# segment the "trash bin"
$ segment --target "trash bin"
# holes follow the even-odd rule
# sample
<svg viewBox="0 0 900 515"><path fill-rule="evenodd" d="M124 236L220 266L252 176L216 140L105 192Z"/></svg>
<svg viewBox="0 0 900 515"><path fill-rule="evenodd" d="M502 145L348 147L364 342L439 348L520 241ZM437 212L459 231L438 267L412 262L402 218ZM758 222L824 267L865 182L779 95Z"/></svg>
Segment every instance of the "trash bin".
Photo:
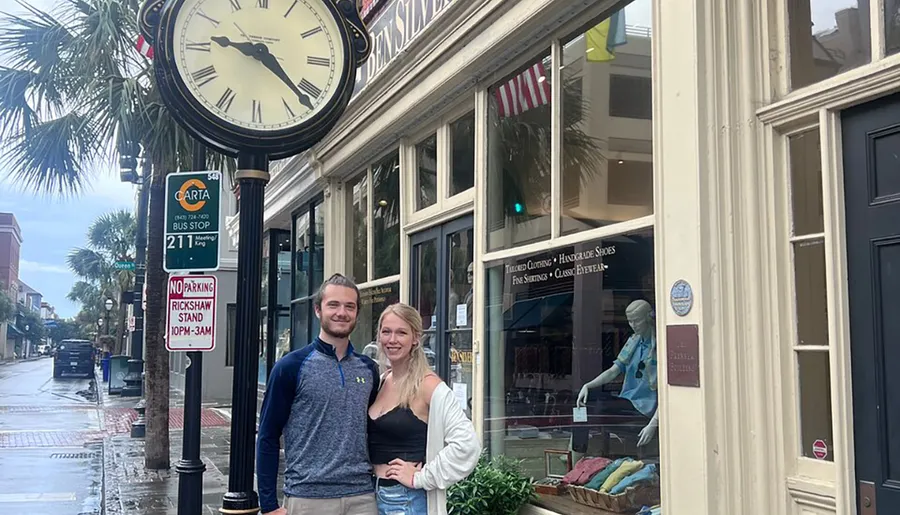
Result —
<svg viewBox="0 0 900 515"><path fill-rule="evenodd" d="M101 359L102 377L102 382L109 382L109 376L110 358L111 357L107 356Z"/></svg>

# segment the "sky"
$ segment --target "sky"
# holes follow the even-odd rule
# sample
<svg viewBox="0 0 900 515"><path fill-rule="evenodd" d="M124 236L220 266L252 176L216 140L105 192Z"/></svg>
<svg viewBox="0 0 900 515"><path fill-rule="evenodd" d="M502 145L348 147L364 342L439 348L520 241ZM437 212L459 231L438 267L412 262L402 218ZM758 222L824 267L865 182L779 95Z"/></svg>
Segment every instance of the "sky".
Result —
<svg viewBox="0 0 900 515"><path fill-rule="evenodd" d="M69 199L50 198L25 191L5 178L0 180L0 212L13 212L20 226L23 240L20 254L19 279L41 293L44 300L54 306L58 315L64 318L74 316L81 307L69 301L66 297L77 278L67 269L66 258L71 249L85 245L87 229L94 219L106 212L124 208L130 210L134 208L135 193L132 185L119 182L118 169L105 172L99 171L89 190L78 197Z"/></svg>

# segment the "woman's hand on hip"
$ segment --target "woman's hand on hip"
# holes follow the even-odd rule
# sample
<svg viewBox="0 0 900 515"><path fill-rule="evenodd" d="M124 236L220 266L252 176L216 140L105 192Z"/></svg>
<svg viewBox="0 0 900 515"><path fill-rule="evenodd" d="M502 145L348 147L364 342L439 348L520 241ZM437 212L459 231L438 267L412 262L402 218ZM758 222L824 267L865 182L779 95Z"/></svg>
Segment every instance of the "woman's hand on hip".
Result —
<svg viewBox="0 0 900 515"><path fill-rule="evenodd" d="M416 488L413 482L414 474L422 469L422 465L418 463L413 463L398 459L394 459L389 463L390 467L387 474L387 478L396 480L408 488Z"/></svg>

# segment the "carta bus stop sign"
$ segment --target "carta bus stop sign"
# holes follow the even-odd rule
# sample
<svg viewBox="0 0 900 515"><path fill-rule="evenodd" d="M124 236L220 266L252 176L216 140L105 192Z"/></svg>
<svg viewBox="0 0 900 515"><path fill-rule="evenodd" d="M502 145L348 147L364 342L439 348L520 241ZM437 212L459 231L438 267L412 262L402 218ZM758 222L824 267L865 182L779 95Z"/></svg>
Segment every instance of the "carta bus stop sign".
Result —
<svg viewBox="0 0 900 515"><path fill-rule="evenodd" d="M217 271L220 265L219 236L221 175L217 170L204 172L176 173L169 174L166 178L164 256L164 270L168 272Z"/></svg>

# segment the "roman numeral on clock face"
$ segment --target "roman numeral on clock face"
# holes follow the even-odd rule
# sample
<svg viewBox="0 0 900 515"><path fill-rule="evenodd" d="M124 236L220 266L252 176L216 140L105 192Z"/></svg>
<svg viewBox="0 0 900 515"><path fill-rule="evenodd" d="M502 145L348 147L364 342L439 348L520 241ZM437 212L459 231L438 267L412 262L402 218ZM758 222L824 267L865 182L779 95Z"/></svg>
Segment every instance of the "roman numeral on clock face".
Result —
<svg viewBox="0 0 900 515"><path fill-rule="evenodd" d="M307 61L309 65L329 67L330 65L330 60L327 58L311 56L308 56Z"/></svg>
<svg viewBox="0 0 900 515"><path fill-rule="evenodd" d="M252 102L252 123L262 123L261 105L260 101L254 99Z"/></svg>
<svg viewBox="0 0 900 515"><path fill-rule="evenodd" d="M219 21L214 19L207 15L206 15L202 10L197 12L197 16L201 17L207 20L217 27L219 26Z"/></svg>
<svg viewBox="0 0 900 515"><path fill-rule="evenodd" d="M227 113L230 108L235 97L235 93L229 88L227 88L216 104L217 108L221 109Z"/></svg>
<svg viewBox="0 0 900 515"><path fill-rule="evenodd" d="M217 73L214 67L211 65L196 71L192 73L192 77L194 81L198 83L196 87L202 87L202 86L211 82L217 78Z"/></svg>
<svg viewBox="0 0 900 515"><path fill-rule="evenodd" d="M282 98L283 101L283 105L287 114L289 118L294 118L295 114L289 105L284 98Z"/></svg>
<svg viewBox="0 0 900 515"><path fill-rule="evenodd" d="M299 90L300 89L314 98L318 98L321 94L322 90L304 78L298 85Z"/></svg>
<svg viewBox="0 0 900 515"><path fill-rule="evenodd" d="M269 5L269 1L267 0L258 0L258 4L257 2L258 7L266 9L268 9Z"/></svg>
<svg viewBox="0 0 900 515"><path fill-rule="evenodd" d="M208 52L210 52L211 43L209 42L192 43L188 42L190 43L186 43L186 49L189 50Z"/></svg>
<svg viewBox="0 0 900 515"><path fill-rule="evenodd" d="M308 38L322 31L322 26L318 26L302 33L301 32L301 36L304 38Z"/></svg>
<svg viewBox="0 0 900 515"><path fill-rule="evenodd" d="M241 6L238 0L229 0L233 12L241 9Z"/></svg>

